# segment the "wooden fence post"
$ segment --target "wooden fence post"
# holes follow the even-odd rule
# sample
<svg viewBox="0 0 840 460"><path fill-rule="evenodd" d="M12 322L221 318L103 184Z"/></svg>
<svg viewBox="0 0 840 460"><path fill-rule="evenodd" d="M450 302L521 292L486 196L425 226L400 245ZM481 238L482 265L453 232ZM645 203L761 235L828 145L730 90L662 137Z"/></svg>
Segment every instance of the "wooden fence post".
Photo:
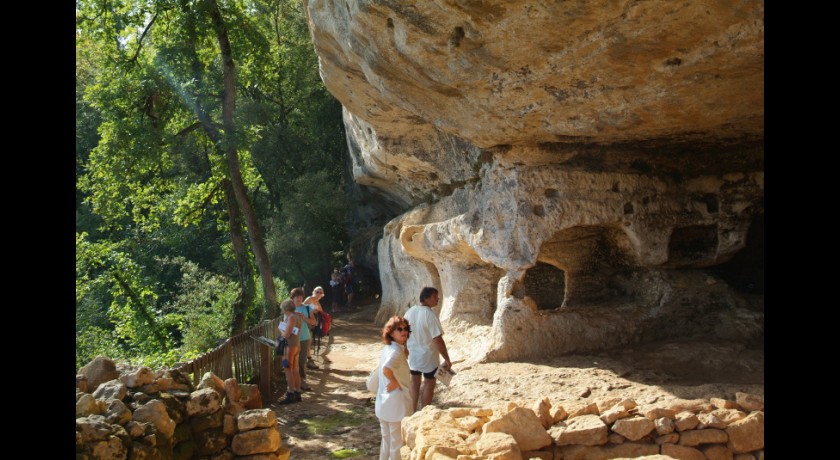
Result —
<svg viewBox="0 0 840 460"><path fill-rule="evenodd" d="M261 394L261 398L265 405L271 404L272 399L271 383L272 371L272 360L271 355L272 351L269 346L262 345L259 346L260 352L260 374L259 387Z"/></svg>

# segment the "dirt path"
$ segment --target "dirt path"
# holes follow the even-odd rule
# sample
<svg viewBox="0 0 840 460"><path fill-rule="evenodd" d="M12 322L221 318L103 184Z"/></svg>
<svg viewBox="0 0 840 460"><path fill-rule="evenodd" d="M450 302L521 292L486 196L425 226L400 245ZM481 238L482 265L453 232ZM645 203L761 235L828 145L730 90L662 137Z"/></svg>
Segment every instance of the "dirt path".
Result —
<svg viewBox="0 0 840 460"><path fill-rule="evenodd" d="M374 414L371 396L365 389L365 380L370 370L375 367L381 345L378 335L380 328L373 325L378 303L360 307L350 312L339 312L334 315L331 335L322 339L320 354L312 353L320 369L307 371L307 381L314 391L303 392L303 402L289 405L282 405L275 403L270 406L276 412L283 442L292 452L291 458L297 460L317 459L321 460L334 458L333 452L340 451L359 459L377 459L380 441L379 424Z"/></svg>
<svg viewBox="0 0 840 460"><path fill-rule="evenodd" d="M764 355L763 342L748 345L724 341L710 341L697 338L657 342L598 354L566 356L507 363L465 363L463 357L485 331L450 332L446 340L457 374L453 379L451 387L438 386L433 403L440 407L492 407L510 400L528 408L537 400L548 397L552 403L567 406L582 402L595 402L608 398L631 398L640 404L657 404L676 399L706 399L716 397L734 400L736 391L764 395ZM328 342L324 342L316 360L321 369L308 371L308 382L315 391L303 393L303 402L289 405L272 404L281 426L282 441L292 450L291 460L344 458L377 459L380 440L379 428L371 399L364 382L370 370L374 368L382 345L378 337L380 329L372 324L379 304L372 304L334 315L334 327Z"/></svg>

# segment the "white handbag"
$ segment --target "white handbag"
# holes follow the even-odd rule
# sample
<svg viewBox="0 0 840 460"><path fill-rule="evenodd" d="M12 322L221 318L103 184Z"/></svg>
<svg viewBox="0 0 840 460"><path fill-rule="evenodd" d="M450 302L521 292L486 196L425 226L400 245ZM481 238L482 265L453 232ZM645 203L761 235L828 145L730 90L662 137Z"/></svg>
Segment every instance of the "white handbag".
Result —
<svg viewBox="0 0 840 460"><path fill-rule="evenodd" d="M377 365L370 373L366 380L366 387L368 391L375 394L378 392L379 380L379 366Z"/></svg>

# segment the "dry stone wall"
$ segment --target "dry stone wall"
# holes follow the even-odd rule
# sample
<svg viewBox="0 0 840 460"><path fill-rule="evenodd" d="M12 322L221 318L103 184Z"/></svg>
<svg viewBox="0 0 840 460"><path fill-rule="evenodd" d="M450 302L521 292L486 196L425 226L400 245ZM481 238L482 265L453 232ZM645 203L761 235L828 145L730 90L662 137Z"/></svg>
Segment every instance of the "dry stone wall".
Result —
<svg viewBox="0 0 840 460"><path fill-rule="evenodd" d="M496 408L454 408L444 409L428 406L403 420L401 427L404 444L400 453L405 460L514 460L529 459L552 460L601 460L620 458L650 458L692 460L764 460L764 397L736 392L736 400L717 398L694 400L674 400L663 406L652 404L639 407L633 399L613 399L592 403L578 403L569 406L553 405L548 398L537 401L529 408L510 403Z"/></svg>
<svg viewBox="0 0 840 460"><path fill-rule="evenodd" d="M287 460L291 453L282 443L275 413L270 409L263 409L261 395L256 385L240 384L231 378L224 381L208 371L197 386L177 371L165 369L154 371L146 367L119 366L106 357L99 356L79 370L76 380L76 460L164 459L181 460L191 459L222 460L242 459L259 460Z"/></svg>

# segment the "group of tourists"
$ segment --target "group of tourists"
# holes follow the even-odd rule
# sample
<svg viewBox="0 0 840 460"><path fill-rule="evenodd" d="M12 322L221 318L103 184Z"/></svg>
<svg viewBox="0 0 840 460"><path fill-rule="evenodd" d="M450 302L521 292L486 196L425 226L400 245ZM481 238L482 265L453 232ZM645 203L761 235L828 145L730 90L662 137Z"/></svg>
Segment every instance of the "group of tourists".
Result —
<svg viewBox="0 0 840 460"><path fill-rule="evenodd" d="M381 351L378 367L378 386L375 399L375 413L380 422L382 439L380 451L380 460L400 460L399 450L402 446L400 424L403 418L431 403L436 385L436 373L440 367L448 372L452 366L443 335L443 329L436 312L431 309L439 304L439 291L433 287L424 287L419 294L419 304L408 309L404 316L393 316L386 323L381 331L381 339L385 345ZM283 366L288 384L288 391L279 404L289 404L302 401L301 392L311 390L306 381L306 368L318 368L311 360L310 349L313 328L317 323L316 315L325 313L319 301L324 295L323 287L318 286L313 290L312 295L304 299L304 289L292 288L289 298L282 302L283 318L279 326L281 336L287 340L283 358Z"/></svg>
<svg viewBox="0 0 840 460"><path fill-rule="evenodd" d="M310 354L312 331L318 322L317 315L323 315L324 311L319 300L325 295L322 286L317 286L309 297L304 300L304 290L298 287L291 290L289 298L281 303L283 318L278 328L283 338L287 341L282 362L288 385L288 390L285 397L279 404L288 404L302 401L301 392L312 390L306 382L306 369L318 369Z"/></svg>
<svg viewBox="0 0 840 460"><path fill-rule="evenodd" d="M352 308L353 304L354 290L354 281L353 277L354 273L355 265L353 261L349 260L347 265L340 269L336 267L332 272L331 279L329 283L331 288L331 308L333 312L339 311L343 308L348 309Z"/></svg>
<svg viewBox="0 0 840 460"><path fill-rule="evenodd" d="M286 339L287 344L284 350L282 363L288 384L288 390L284 399L278 404L288 404L302 401L301 391L312 391L306 380L306 369L319 369L310 352L314 331L319 322L324 316L328 316L319 301L325 296L325 291L320 285L313 289L312 294L304 299L305 293L304 289L299 287L293 288L290 292L289 298L283 301L280 306L283 317L279 327L282 337ZM331 312L341 311L339 304L343 303L346 309L352 307L353 297L353 278L354 262L348 258L348 263L340 270L336 267L333 271L330 282L332 302Z"/></svg>

